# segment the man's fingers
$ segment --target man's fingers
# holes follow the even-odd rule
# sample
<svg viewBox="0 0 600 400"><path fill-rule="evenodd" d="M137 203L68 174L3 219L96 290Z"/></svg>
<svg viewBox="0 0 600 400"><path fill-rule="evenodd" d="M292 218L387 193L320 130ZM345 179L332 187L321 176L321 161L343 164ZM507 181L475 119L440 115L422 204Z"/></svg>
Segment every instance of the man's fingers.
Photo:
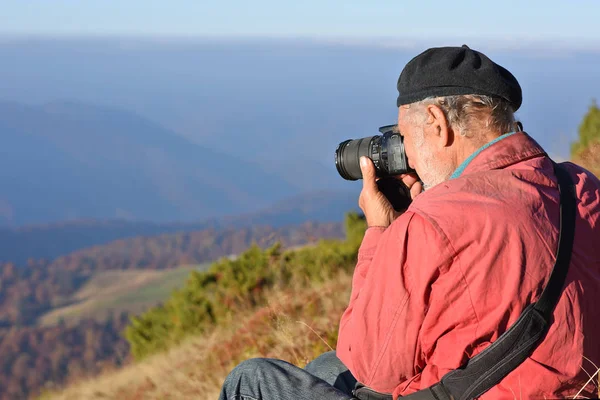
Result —
<svg viewBox="0 0 600 400"><path fill-rule="evenodd" d="M363 178L363 194L360 199L359 204L363 201L363 196L366 195L369 197L380 191L377 184L376 170L372 160L364 156L360 158L360 165ZM423 186L416 174L410 173L412 174L403 174L398 176L397 179L399 179L409 188L411 199L413 199L423 191Z"/></svg>
<svg viewBox="0 0 600 400"><path fill-rule="evenodd" d="M410 192L412 200L413 199L423 191L423 186L420 181L416 181L410 188Z"/></svg>
<svg viewBox="0 0 600 400"><path fill-rule="evenodd" d="M370 191L374 192L378 191L376 180L376 171L374 166L372 160L364 156L360 158L360 166L363 178L363 191Z"/></svg>
<svg viewBox="0 0 600 400"><path fill-rule="evenodd" d="M410 189L415 183L419 182L419 177L415 174L403 174L399 176L401 177L400 178L405 185Z"/></svg>
<svg viewBox="0 0 600 400"><path fill-rule="evenodd" d="M400 175L400 178L403 182L410 190L411 199L414 199L418 195L423 192L423 185L417 175L413 173L409 174L404 174Z"/></svg>

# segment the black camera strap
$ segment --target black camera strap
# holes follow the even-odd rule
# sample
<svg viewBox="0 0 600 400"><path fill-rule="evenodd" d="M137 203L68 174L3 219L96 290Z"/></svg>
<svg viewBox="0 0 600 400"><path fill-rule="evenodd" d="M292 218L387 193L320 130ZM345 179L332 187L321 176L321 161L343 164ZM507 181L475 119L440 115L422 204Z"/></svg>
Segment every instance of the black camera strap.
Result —
<svg viewBox="0 0 600 400"><path fill-rule="evenodd" d="M530 356L546 335L552 322L553 312L562 293L570 262L575 231L576 201L575 187L569 173L564 167L553 162L555 173L557 177L560 196L560 230L556 260L548 282L538 301L526 307L516 322L496 340L482 352L468 361L465 365L444 375L440 382L430 387L401 398L411 400L467 400L477 398L497 384ZM360 388L355 394L359 399L363 398Z"/></svg>

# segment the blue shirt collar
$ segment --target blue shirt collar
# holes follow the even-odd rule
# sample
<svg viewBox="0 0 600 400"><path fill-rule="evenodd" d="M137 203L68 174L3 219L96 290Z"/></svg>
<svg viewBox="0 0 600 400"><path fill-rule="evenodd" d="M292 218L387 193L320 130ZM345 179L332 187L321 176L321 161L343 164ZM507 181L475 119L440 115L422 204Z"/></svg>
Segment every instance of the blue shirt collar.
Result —
<svg viewBox="0 0 600 400"><path fill-rule="evenodd" d="M511 132L504 134L489 142L477 150L461 163L451 176L450 179L454 179L459 177L464 171L471 161L480 153L487 148L503 139L513 135L518 132Z"/></svg>

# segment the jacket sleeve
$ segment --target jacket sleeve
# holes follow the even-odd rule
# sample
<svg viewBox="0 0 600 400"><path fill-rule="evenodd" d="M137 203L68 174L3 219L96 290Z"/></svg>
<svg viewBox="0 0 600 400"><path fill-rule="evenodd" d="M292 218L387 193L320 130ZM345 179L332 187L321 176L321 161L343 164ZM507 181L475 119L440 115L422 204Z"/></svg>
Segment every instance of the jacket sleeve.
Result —
<svg viewBox="0 0 600 400"><path fill-rule="evenodd" d="M387 228L368 228L359 249L357 265L354 272L350 302L341 319L337 347L337 355L358 381L381 393L390 393L399 385L416 377L424 365L419 344L420 329L426 314L431 286L451 261L452 253L445 237L429 222L421 216L409 211L403 214Z"/></svg>

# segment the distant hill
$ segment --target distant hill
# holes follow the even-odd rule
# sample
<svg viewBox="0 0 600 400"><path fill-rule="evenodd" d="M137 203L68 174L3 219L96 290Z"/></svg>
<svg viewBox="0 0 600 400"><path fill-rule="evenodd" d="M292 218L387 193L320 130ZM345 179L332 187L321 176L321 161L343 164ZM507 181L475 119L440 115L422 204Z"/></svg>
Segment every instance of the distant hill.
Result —
<svg viewBox="0 0 600 400"><path fill-rule="evenodd" d="M321 191L296 196L282 200L260 211L237 215L210 219L195 223L160 223L119 220L81 220L41 225L31 225L15 228L0 228L0 262L12 261L18 265L24 265L28 259L51 259L88 247L106 244L116 240L142 236L148 237L165 234L202 231L206 229L243 228L259 225L268 225L274 228L305 223L309 221L328 222L341 222L345 212L357 209L358 193L339 191Z"/></svg>
<svg viewBox="0 0 600 400"><path fill-rule="evenodd" d="M114 271L148 271L172 269L184 265L199 265L228 255L240 253L253 243L263 247L271 245L278 241L287 246L295 246L313 242L321 238L338 238L344 235L342 223L320 223L308 222L301 225L274 228L266 225L259 225L243 228L211 228L194 232L174 233L148 237L142 236L118 240L110 243L79 250L57 258L53 261L31 260L19 267L13 263L0 263L0 328L15 325L33 325L42 314L58 308L70 306L82 300L71 297L92 278L97 278L99 273Z"/></svg>
<svg viewBox="0 0 600 400"><path fill-rule="evenodd" d="M53 103L42 106L31 106L0 101L0 134L2 141L0 148L0 224L18 225L78 219L127 219L156 221L197 220L237 213L255 211L296 192L290 184L256 164L194 144L153 122L124 110L73 103Z"/></svg>
<svg viewBox="0 0 600 400"><path fill-rule="evenodd" d="M211 228L201 231L165 234L151 237L137 237L118 240L105 245L90 247L57 258L49 264L49 269L63 272L70 271L88 277L99 271L130 270L158 270L169 269L184 265L200 264L228 255L240 253L253 243L263 247L271 245L278 241L287 246L294 246L309 243L322 238L339 238L344 236L343 223L324 223L308 222L301 225L274 228L267 225L259 225L243 228Z"/></svg>

